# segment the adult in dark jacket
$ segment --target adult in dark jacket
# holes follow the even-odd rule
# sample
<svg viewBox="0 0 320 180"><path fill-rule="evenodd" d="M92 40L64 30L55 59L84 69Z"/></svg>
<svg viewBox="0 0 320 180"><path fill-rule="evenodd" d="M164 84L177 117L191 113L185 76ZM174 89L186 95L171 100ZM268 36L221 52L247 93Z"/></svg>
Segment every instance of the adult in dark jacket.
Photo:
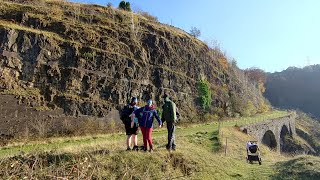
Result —
<svg viewBox="0 0 320 180"><path fill-rule="evenodd" d="M127 150L131 150L131 142L132 138L134 142L133 150L138 150L137 140L138 128L138 123L134 122L135 120L134 111L141 107L138 107L137 105L138 101L136 97L133 97L130 103L124 107L121 113L121 119L123 122L124 123L127 137L126 143L127 145Z"/></svg>
<svg viewBox="0 0 320 180"><path fill-rule="evenodd" d="M164 123L165 121L167 125L168 135L168 143L166 147L170 152L170 150L174 150L176 149L175 138L176 122L177 124L180 115L177 108L175 103L169 99L171 98L166 94L163 97L164 101L164 105L162 107L163 111L162 112L162 119Z"/></svg>
<svg viewBox="0 0 320 180"><path fill-rule="evenodd" d="M142 134L143 134L144 150L145 151L147 151L148 145L149 143L150 151L151 152L153 151L152 136L153 124L154 116L157 120L161 129L162 125L162 122L159 116L158 115L154 105L153 104L152 100L148 100L148 101L147 105L135 111L136 118L137 116L139 120L139 124Z"/></svg>

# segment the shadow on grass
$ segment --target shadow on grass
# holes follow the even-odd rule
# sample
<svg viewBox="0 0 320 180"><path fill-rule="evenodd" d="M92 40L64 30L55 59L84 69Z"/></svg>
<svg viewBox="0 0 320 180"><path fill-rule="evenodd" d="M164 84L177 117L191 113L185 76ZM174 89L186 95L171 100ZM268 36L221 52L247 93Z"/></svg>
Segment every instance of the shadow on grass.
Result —
<svg viewBox="0 0 320 180"><path fill-rule="evenodd" d="M280 162L275 165L275 169L279 170L278 171L275 175L273 175L271 179L276 179L280 180L285 179L302 179L319 180L320 178L320 159L316 157L308 156L304 156L306 157L299 157L295 159L284 162Z"/></svg>
<svg viewBox="0 0 320 180"><path fill-rule="evenodd" d="M217 130L211 133L211 135L210 140L212 144L212 148L213 152L217 152L221 150L222 149L222 145L220 141L219 135L219 131Z"/></svg>
<svg viewBox="0 0 320 180"><path fill-rule="evenodd" d="M190 135L188 135L189 138L191 143L197 144L208 148L212 150L213 152L217 152L221 150L222 146L221 141L220 143L219 133L217 129L216 131L210 132L205 131L203 132L198 132L194 134Z"/></svg>

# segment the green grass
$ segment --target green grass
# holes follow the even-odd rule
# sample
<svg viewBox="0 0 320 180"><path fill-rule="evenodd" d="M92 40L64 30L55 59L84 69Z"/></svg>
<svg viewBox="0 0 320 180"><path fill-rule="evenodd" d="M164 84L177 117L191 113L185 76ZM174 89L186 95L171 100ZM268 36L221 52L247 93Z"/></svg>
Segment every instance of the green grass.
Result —
<svg viewBox="0 0 320 180"><path fill-rule="evenodd" d="M17 89L4 90L1 92L0 93L1 94L7 94L20 96L27 97L39 97L41 96L40 91L39 89L35 88L29 88L25 89L21 88L15 88Z"/></svg>
<svg viewBox="0 0 320 180"><path fill-rule="evenodd" d="M53 138L47 139L43 141L33 141L26 143L18 142L20 143L12 143L5 147L0 148L0 158L17 155L21 153L27 153L34 152L43 151L47 152L53 150L57 150L60 152L79 152L82 150L89 148L94 149L97 145L106 146L117 143L123 139L125 139L125 135L122 133L119 134L105 134L93 136L78 137L64 138ZM217 130L218 132L218 122L211 123L192 125L188 127L178 127L177 136L183 136L192 137L203 136L202 133L207 133L204 137L199 138L207 138L218 139ZM288 112L282 111L274 111L270 113L261 114L251 117L236 119L229 119L221 122L221 128L226 127L231 127L237 125L241 125L253 123L265 120L269 118L271 119L281 117L288 115ZM160 129L155 129L153 135L155 139L161 138L165 138L167 133L165 128ZM211 149L219 149L219 147L214 147ZM218 142L212 142L218 145Z"/></svg>
<svg viewBox="0 0 320 180"><path fill-rule="evenodd" d="M275 111L267 113L245 118L224 120L221 124L221 131L219 137L218 128L218 122L202 124L191 125L187 127L179 127L177 130L177 152L169 153L165 150L166 138L166 128L155 129L153 137L156 149L154 153L132 152L126 152L124 142L126 137L123 133L117 134L108 134L92 136L61 138L52 138L41 141L35 141L27 143L14 143L0 149L0 158L2 159L0 167L4 172L0 174L3 178L32 177L40 178L59 177L66 177L66 173L68 178L97 178L120 179L172 179L176 178L199 179L265 179L280 178L287 174L285 170L277 167L283 164L290 163L292 160L270 150L262 145L260 146L263 159L263 165L245 163L245 144L251 137L238 131L235 125L240 125L272 119L288 115L290 113L283 111ZM29 169L24 167L30 162L37 168ZM225 155L225 138L228 138L228 147ZM15 171L10 173L10 167L14 164ZM74 172L73 167L78 167L78 173ZM289 168L295 172L295 167ZM316 172L314 174L319 170L315 168ZM299 174L303 174L302 170Z"/></svg>
<svg viewBox="0 0 320 180"><path fill-rule="evenodd" d="M65 40L57 34L55 33L42 30L35 29L28 27L20 25L10 22L2 20L0 20L0 27L3 27L13 29L29 32L40 35L43 35L47 37L54 38L54 39L59 41L64 42Z"/></svg>
<svg viewBox="0 0 320 180"><path fill-rule="evenodd" d="M25 143L13 143L0 149L0 176L4 178L17 178L30 177L43 179L55 177L82 178L133 179L172 179L177 178L186 179L270 179L274 177L280 177L282 170L276 168L278 164L285 163L290 159L272 151L261 145L261 151L263 159L263 165L245 163L245 143L252 138L236 129L235 124L253 123L264 120L266 116L272 119L283 116L288 115L288 112L278 111L274 111L261 115L257 115L253 117L238 119L230 119L221 124L221 131L219 136L217 122L212 123L191 125L187 127L179 127L177 130L177 151L170 153L165 150L166 138L167 133L165 128L159 129L155 129L153 137L155 149L154 153L132 152L126 152L124 143L126 137L123 133L117 134L108 134L92 136L61 138L53 138ZM225 138L228 138L228 143L227 152L225 156ZM32 164L31 168L27 164Z"/></svg>
<svg viewBox="0 0 320 180"><path fill-rule="evenodd" d="M305 156L301 156L285 162L283 162L277 163L275 167L278 169L278 172L271 177L274 179L303 179L316 180L320 179L320 159L319 157Z"/></svg>

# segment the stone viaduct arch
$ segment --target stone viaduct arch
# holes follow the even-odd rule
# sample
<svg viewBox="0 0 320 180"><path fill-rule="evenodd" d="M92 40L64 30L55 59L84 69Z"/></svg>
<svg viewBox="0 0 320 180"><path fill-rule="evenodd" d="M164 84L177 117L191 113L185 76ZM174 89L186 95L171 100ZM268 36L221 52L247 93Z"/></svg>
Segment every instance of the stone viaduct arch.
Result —
<svg viewBox="0 0 320 180"><path fill-rule="evenodd" d="M296 135L295 124L296 115L297 114L293 113L289 115L284 117L273 119L261 122L254 124L242 126L240 129L250 135L254 136L259 143L262 143L266 145L272 149L279 151L281 151L285 141L286 136L294 136Z"/></svg>

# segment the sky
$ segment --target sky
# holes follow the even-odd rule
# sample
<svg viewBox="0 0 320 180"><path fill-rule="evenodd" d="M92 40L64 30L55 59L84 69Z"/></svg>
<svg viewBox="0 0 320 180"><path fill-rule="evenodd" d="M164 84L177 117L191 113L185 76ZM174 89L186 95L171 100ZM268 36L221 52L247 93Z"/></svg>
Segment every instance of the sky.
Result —
<svg viewBox="0 0 320 180"><path fill-rule="evenodd" d="M241 69L253 67L260 68L268 72L282 71L291 66L302 67L307 65L320 64L320 0L314 0L228 0L130 0L132 10L143 10L157 17L160 22L173 25L186 31L190 32L191 27L197 27L201 32L200 39L209 43L216 42L227 55L230 59L234 58ZM116 8L121 0L71 0L75 2L89 3L105 5L110 1Z"/></svg>

